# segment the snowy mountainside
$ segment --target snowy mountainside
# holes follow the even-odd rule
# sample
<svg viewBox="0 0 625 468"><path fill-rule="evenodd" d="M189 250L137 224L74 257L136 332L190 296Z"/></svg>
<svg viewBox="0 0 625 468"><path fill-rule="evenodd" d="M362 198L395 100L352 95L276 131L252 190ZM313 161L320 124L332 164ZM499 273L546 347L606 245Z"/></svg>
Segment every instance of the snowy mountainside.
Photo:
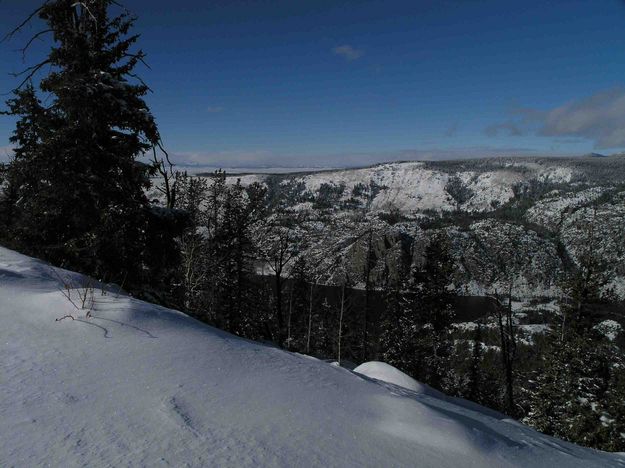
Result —
<svg viewBox="0 0 625 468"><path fill-rule="evenodd" d="M422 163L415 163L390 163L367 168L305 175L295 178L294 182L302 182L308 191L318 194L323 184L329 184L345 188L340 198L345 201L352 197L359 184L366 184L380 187L379 192L371 199L370 210L387 210L392 207L404 212L413 212L424 209L443 210L454 210L455 203L445 188L451 175L427 167ZM503 203L513 196L511 186L520 180L513 173L504 171L479 174L472 172L461 173L461 179L470 189L475 191L475 196L466 204L466 209L478 211L489 210L493 202Z"/></svg>
<svg viewBox="0 0 625 468"><path fill-rule="evenodd" d="M179 312L152 305L118 293L117 288L92 289L90 318L71 304L64 294L76 299L91 289L92 282L77 274L54 269L40 261L0 248L0 461L0 466L415 466L426 467L484 466L584 467L625 466L625 456L587 449L543 435L478 405L432 393L413 391L313 359L243 340L200 323ZM56 320L71 313L75 319Z"/></svg>
<svg viewBox="0 0 625 468"><path fill-rule="evenodd" d="M618 304L601 312L606 320L613 320L625 326L625 157L612 156L603 158L502 158L456 161L390 163L364 168L292 173L259 173L235 174L227 178L230 185L239 180L244 187L257 182L266 187L269 208L298 220L293 237L303 239L302 254L313 277L321 284L337 285L346 272L356 288L364 289L368 250L373 250L373 263L369 278L375 288L381 288L389 278L397 278L399 261L411 256L413 265L423 261L425 249L434 237L443 233L449 238L455 263L453 283L458 293L465 296L490 296L503 289L500 278L512 278L514 302L520 304L516 313L520 325L542 325L559 322L557 303L562 298L561 283L579 265L591 234L597 247L592 247L608 277L602 293L615 298ZM500 264L505 257L515 260L507 263L514 271L503 272ZM260 259L257 271L264 275L269 272ZM588 226L593 224L598 226L590 234ZM265 242L261 233L257 242Z"/></svg>
<svg viewBox="0 0 625 468"><path fill-rule="evenodd" d="M446 190L451 174L428 167L422 162L405 163L388 163L366 168L331 171L279 177L279 184L283 186L294 185L301 188L301 196L319 203L325 192L331 187L337 195L335 202L351 205L364 206L373 211L387 211L391 209L397 209L404 213L414 213L421 210L439 210L450 211L456 208L455 201ZM473 211L489 211L494 203L504 203L514 196L511 186L521 180L514 172L505 171L478 173L473 170L457 174L464 184L475 193L472 199L467 201L464 208ZM270 178L264 177L265 183L269 182Z"/></svg>
<svg viewBox="0 0 625 468"><path fill-rule="evenodd" d="M593 187L578 192L568 193L562 193L556 190L536 202L536 204L527 210L526 217L528 221L544 226L552 230L557 230L564 219L567 213L585 205L595 202L604 193L605 189L601 187Z"/></svg>
<svg viewBox="0 0 625 468"><path fill-rule="evenodd" d="M510 243L516 247L518 257L528 262L519 261L516 273L519 297L525 300L535 297L557 298L556 280L579 256L580 222L595 219L601 224L593 234L602 248L598 250L613 277L610 285L618 297L625 301L624 242L625 222L625 157L589 158L508 158L462 161L389 163L367 168L262 177L269 191L279 193L286 208L307 213L325 226L329 245L338 245L341 235L347 244L354 233L374 227L381 241L392 249L403 235L415 240L415 263L432 234L444 229L452 240L457 258L456 284L468 293L482 294L494 288L485 274L497 249ZM349 263L362 263L362 249L355 248L357 255ZM375 255L379 260L389 255L383 247ZM353 257L348 246L344 253Z"/></svg>
<svg viewBox="0 0 625 468"><path fill-rule="evenodd" d="M520 189L538 186L570 187L587 185L595 186L602 182L606 186L625 183L625 158L608 158L600 160L592 158L496 158L492 159L457 161L384 163L370 167L287 174L235 174L228 178L232 183L239 179L244 186L257 181L287 195L286 203L294 207L309 205L323 207L326 198L336 208L340 206L347 209L358 207L374 211L398 210L404 214L411 215L428 210L441 211L490 212L514 199ZM465 193L463 197L456 197L450 186L451 180L457 180Z"/></svg>

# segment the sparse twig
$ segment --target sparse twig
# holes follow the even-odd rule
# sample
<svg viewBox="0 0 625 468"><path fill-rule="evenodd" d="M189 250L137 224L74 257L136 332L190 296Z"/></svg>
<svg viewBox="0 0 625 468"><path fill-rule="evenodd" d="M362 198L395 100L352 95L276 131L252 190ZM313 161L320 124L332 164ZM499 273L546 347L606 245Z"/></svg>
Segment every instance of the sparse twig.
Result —
<svg viewBox="0 0 625 468"><path fill-rule="evenodd" d="M69 318L73 321L76 319L70 314L69 314L62 317L58 318L55 319L56 322L61 321L67 318Z"/></svg>
<svg viewBox="0 0 625 468"><path fill-rule="evenodd" d="M27 24L45 7L49 0L47 0L44 4L35 10L23 21L16 27L11 31L4 36L0 42L1 43L11 39L15 35Z"/></svg>
<svg viewBox="0 0 625 468"><path fill-rule="evenodd" d="M20 90L25 83L26 83L44 66L52 62L48 59L38 64L25 69L20 72L15 73L11 73L12 76L17 77L27 74L27 75L16 88L16 90Z"/></svg>
<svg viewBox="0 0 625 468"><path fill-rule="evenodd" d="M92 315L91 312L95 302L94 294L95 288L93 278L88 278L87 282L82 285L76 283L68 276L62 277L55 268L50 268L50 270L57 279L60 284L57 284L57 288L66 299L73 305L76 310L87 310L85 317L89 319ZM72 290L76 289L79 300L79 305L72 296ZM58 321L67 318L72 318L74 321L74 317L70 314L55 320Z"/></svg>
<svg viewBox="0 0 625 468"><path fill-rule="evenodd" d="M34 35L33 36L26 44L23 48L19 49L19 50L22 54L22 59L24 62L26 53L34 41L39 38L43 35L54 31L51 29L47 29L39 32Z"/></svg>
<svg viewBox="0 0 625 468"><path fill-rule="evenodd" d="M93 308L94 298L94 294L93 279L90 277L87 283L84 288L77 288L79 297L81 301L81 308L84 310L88 300L89 300L89 309Z"/></svg>
<svg viewBox="0 0 625 468"><path fill-rule="evenodd" d="M124 287L127 276L127 270L124 274L124 276L121 285L118 285L118 290L115 296L115 299L119 298L120 294Z"/></svg>
<svg viewBox="0 0 625 468"><path fill-rule="evenodd" d="M72 298L71 291L70 282L69 278L62 278L56 269L52 268L50 269L54 275L59 281L60 285L57 285L57 288L66 299L78 310L80 309L77 305Z"/></svg>

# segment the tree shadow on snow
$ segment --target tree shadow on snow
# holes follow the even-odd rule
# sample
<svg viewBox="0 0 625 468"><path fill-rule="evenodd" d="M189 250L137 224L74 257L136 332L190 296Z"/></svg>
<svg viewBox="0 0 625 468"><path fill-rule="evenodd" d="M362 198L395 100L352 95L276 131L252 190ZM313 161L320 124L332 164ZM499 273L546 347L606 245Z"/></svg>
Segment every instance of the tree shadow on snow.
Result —
<svg viewBox="0 0 625 468"><path fill-rule="evenodd" d="M91 326L96 327L102 330L104 334L104 338L111 338L110 334L108 329L100 325L81 319L78 318L74 320Z"/></svg>
<svg viewBox="0 0 625 468"><path fill-rule="evenodd" d="M108 321L122 326L131 328L141 332L145 334L150 338L154 338L153 339L157 338L157 337L147 330L130 324L125 322L108 318L100 317L102 316L91 315L91 318L94 319Z"/></svg>

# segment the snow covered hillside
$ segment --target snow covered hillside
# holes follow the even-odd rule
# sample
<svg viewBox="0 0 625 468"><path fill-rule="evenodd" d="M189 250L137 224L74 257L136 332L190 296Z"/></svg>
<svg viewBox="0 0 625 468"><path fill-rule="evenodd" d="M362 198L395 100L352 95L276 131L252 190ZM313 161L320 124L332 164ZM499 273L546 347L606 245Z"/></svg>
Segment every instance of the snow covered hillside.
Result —
<svg viewBox="0 0 625 468"><path fill-rule="evenodd" d="M87 293L86 307L93 303L89 319L64 296L61 280L70 285L70 295L80 308L79 287L90 285L88 280L70 272L55 271L44 263L0 247L0 467L25 466L407 466L434 467L505 466L560 467L625 466L625 456L589 450L551 438L469 402L448 398L414 384L415 391L379 381L315 359L248 342L202 324L182 314L121 295L112 288L104 295L95 287L92 297ZM70 313L77 319L54 320Z"/></svg>
<svg viewBox="0 0 625 468"><path fill-rule="evenodd" d="M370 208L374 210L386 210L392 207L406 213L427 209L452 211L456 205L453 199L446 190L451 175L441 171L430 169L420 162L410 163L388 163L367 168L309 174L296 178L295 181L303 183L306 189L318 194L323 184L344 188L342 192L342 200L348 200L360 186L373 184L380 188L378 194L372 196ZM461 173L457 176L476 194L463 207L469 211L486 211L492 209L492 203L503 204L513 197L512 185L522 180L517 174L503 170L486 172L482 174L471 171Z"/></svg>
<svg viewBox="0 0 625 468"><path fill-rule="evenodd" d="M385 163L369 167L293 173L268 173L230 174L228 181L233 184L238 180L245 186L257 182L266 186L273 192L280 192L285 198L284 202L295 210L307 210L311 208L325 208L326 204L335 209L365 208L372 212L384 212L393 209L411 217L428 210L439 212L452 212L456 210L474 214L491 212L513 200L520 195L538 196L535 192L538 187L562 188L580 190L588 185L595 190L578 196L578 205L596 198L610 187L625 183L625 160L620 158L606 158L600 161L593 158L501 158L455 161L425 161Z"/></svg>

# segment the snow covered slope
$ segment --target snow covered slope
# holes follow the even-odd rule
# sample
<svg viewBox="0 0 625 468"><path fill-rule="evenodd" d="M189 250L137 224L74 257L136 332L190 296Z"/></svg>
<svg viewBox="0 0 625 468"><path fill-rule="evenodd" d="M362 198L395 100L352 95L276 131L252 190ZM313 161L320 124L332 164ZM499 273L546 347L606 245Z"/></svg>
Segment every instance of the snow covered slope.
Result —
<svg viewBox="0 0 625 468"><path fill-rule="evenodd" d="M609 188L625 182L625 160L610 158L599 160L591 158L511 158L502 157L459 161L421 161L384 163L369 167L286 174L253 173L244 175L238 174L231 175L228 179L231 184L240 179L243 186L256 182L266 185L272 194L280 193L288 206L297 210L329 207L346 210L365 207L370 212L384 212L393 209L410 216L429 210L440 212L450 212L458 210L475 214L491 212L522 195L538 198L546 187L578 191L587 186L595 188L597 196ZM552 194L555 199L567 197L566 193ZM584 196L580 196L578 201L589 200L590 192ZM563 206L556 205L549 207L551 211ZM534 215L540 216L540 211Z"/></svg>
<svg viewBox="0 0 625 468"><path fill-rule="evenodd" d="M557 467L625 466L625 457L589 450L550 438L469 402L416 392L378 381L323 362L240 339L204 325L180 313L110 292L103 296L96 288L92 318L86 318L59 292L59 277L45 263L0 248L0 467L22 466L337 466L504 467L508 466ZM72 285L88 284L78 275L70 274ZM54 320L71 312L77 319Z"/></svg>
<svg viewBox="0 0 625 468"><path fill-rule="evenodd" d="M327 183L337 186L345 185L344 199L349 197L357 184L368 184L372 182L383 188L373 200L370 208L375 211L387 209L392 206L406 213L427 209L450 211L454 209L455 203L445 189L450 177L448 173L428 168L421 162L389 163L366 168L307 174L295 180L303 182L308 189L317 194L322 183ZM511 171L500 170L484 172L480 174L470 171L458 173L458 177L473 191L474 195L464 208L468 211L491 211L493 201L502 204L514 196L511 185L523 179Z"/></svg>

